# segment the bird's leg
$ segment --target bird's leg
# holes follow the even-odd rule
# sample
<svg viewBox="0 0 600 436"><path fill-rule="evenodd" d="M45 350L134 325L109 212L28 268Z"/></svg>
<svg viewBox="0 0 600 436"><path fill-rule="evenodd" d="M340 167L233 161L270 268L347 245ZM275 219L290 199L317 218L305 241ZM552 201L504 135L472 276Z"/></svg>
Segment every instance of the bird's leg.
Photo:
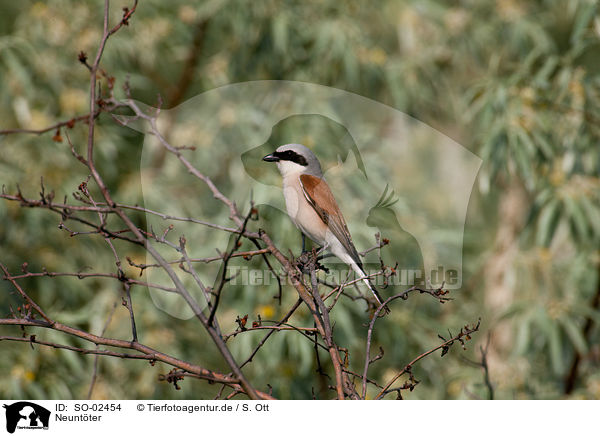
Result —
<svg viewBox="0 0 600 436"><path fill-rule="evenodd" d="M327 257L328 257L333 254L330 254L326 255L322 254L329 246L330 245L327 241L324 245L317 250L316 249L317 260L320 259Z"/></svg>
<svg viewBox="0 0 600 436"><path fill-rule="evenodd" d="M297 264L299 265L301 270L304 271L306 265L308 264L309 260L309 253L306 249L306 237L304 233L301 233L302 241L302 252L300 256L296 259Z"/></svg>
<svg viewBox="0 0 600 436"><path fill-rule="evenodd" d="M323 254L325 250L329 247L330 243L325 243L324 245L317 250L315 249L313 250L313 254L315 257L315 265L317 269L321 269L327 273L329 273L329 269L319 263L319 261L327 257L330 257L334 255L330 253L324 254Z"/></svg>

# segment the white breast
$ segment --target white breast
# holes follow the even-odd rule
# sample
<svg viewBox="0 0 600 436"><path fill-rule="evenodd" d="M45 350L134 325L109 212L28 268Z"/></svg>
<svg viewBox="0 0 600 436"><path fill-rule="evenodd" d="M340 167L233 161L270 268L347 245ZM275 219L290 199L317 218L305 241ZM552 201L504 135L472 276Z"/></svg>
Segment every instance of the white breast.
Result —
<svg viewBox="0 0 600 436"><path fill-rule="evenodd" d="M294 175L283 178L283 193L286 205L287 212L294 224L308 237L321 246L325 244L326 240L327 227L305 198L299 179L299 175Z"/></svg>

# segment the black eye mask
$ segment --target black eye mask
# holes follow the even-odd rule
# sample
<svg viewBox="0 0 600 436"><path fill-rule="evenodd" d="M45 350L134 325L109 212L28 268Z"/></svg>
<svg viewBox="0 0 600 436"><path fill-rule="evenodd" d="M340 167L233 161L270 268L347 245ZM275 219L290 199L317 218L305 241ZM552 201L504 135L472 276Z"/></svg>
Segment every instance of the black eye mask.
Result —
<svg viewBox="0 0 600 436"><path fill-rule="evenodd" d="M308 163L305 157L304 157L292 150L287 150L283 151L276 151L269 155L271 159L267 159L263 158L264 160L275 161L290 161L298 164L302 166L308 166Z"/></svg>

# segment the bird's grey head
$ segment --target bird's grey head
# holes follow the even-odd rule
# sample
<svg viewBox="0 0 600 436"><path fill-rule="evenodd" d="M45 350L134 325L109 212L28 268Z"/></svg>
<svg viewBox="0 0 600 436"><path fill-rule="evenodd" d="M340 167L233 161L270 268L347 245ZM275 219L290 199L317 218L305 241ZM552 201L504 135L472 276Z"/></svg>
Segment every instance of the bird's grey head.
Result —
<svg viewBox="0 0 600 436"><path fill-rule="evenodd" d="M264 157L263 160L269 162L276 162L280 172L283 177L294 174L310 174L318 177L322 177L322 172L320 164L317 158L309 148L300 144L286 144L277 148L276 151Z"/></svg>

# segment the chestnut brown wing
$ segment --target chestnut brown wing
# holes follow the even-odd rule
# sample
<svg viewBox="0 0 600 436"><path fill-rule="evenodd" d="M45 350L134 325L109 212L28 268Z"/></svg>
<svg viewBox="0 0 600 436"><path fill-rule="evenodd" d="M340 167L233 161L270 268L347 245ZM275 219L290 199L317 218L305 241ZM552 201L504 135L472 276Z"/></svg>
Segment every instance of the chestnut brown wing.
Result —
<svg viewBox="0 0 600 436"><path fill-rule="evenodd" d="M312 175L302 174L300 178L301 185L306 199L330 230L342 244L353 259L362 269L362 264L352 241L351 236L345 221L337 203L328 185L323 179Z"/></svg>

